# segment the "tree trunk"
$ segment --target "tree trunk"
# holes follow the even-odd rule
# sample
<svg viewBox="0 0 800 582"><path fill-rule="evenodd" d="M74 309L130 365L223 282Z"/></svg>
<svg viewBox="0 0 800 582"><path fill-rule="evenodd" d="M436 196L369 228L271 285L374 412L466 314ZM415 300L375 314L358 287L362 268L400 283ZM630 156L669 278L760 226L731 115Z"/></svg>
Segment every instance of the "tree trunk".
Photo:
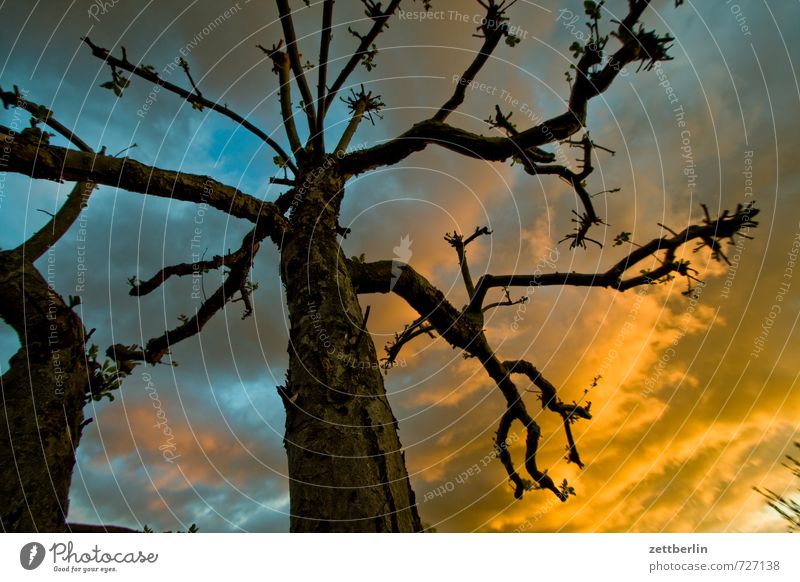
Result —
<svg viewBox="0 0 800 582"><path fill-rule="evenodd" d="M336 237L337 218L344 182L333 170L327 169L315 179L306 180L293 211L291 227L282 246L281 271L286 291L290 322L289 369L286 387L280 389L287 411L286 430L284 444L288 454L291 508L290 529L295 532L420 532L421 527L397 432L397 422L389 406L373 342L363 327L363 315Z"/></svg>
<svg viewBox="0 0 800 582"><path fill-rule="evenodd" d="M84 395L87 384L84 329L80 319L65 303L33 265L22 260L19 252L0 253L0 315L18 334L23 347L12 357L9 370L0 378L2 397L0 405L0 524L5 532L65 532L69 490L83 418ZM47 254L48 272L55 268L54 255Z"/></svg>

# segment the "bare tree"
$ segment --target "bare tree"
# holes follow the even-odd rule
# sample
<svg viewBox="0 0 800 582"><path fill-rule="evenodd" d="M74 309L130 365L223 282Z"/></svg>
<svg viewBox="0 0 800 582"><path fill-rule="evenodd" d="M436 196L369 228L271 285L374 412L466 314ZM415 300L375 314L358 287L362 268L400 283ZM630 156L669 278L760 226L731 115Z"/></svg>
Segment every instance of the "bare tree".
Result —
<svg viewBox="0 0 800 582"><path fill-rule="evenodd" d="M531 127L518 129L498 106L488 121L496 134L486 137L447 123L450 116L465 101L468 88L502 40L516 45L508 25L508 10L515 1L477 0L486 16L477 33L482 43L448 99L432 114L396 137L371 148L348 150L360 124L382 110L382 98L361 88L345 97L351 116L344 131L333 140L324 121L358 65L374 66L377 39L402 2L391 0L386 4L362 0L370 25L363 33L352 31L359 44L335 75L328 60L334 14L334 0L323 1L318 63L303 63L288 0L276 0L284 37L268 48L261 46L278 78L280 106L288 150L244 117L203 95L183 60L189 89L170 83L149 66L132 63L124 49L119 57L86 38L88 49L111 68L112 80L104 85L120 96L135 77L146 80L202 109L209 108L247 129L271 148L282 176L272 180L287 189L272 202L262 202L249 194L206 177L157 168L129 159L51 145L0 128L0 137L14 143L6 169L36 178L113 185L128 191L206 204L254 225L237 252L202 263L202 269L230 269L226 279L189 320L140 347L117 345L107 351L124 373L139 363L160 364L176 342L196 333L232 299L243 299L246 314L251 311L250 267L260 244L268 238L280 250L280 271L289 312L289 367L286 385L278 388L286 410L285 444L289 465L292 531L421 531L422 525L407 474L395 418L387 400L375 345L366 329L368 312L362 312L358 295L394 292L419 314L387 348L385 364L390 366L404 345L415 338L435 334L480 362L506 402L506 411L499 422L496 441L497 452L519 499L527 490L548 490L564 502L573 491L566 480L555 480L536 464L541 431L526 405L514 377L521 376L538 390L542 407L562 418L570 462L583 466L571 429L574 421L591 418L590 402L562 402L555 385L531 362L516 356L500 357L486 339L484 313L513 303L511 288L535 286L590 286L621 290L662 282L678 275L688 278L690 292L694 273L679 251L689 243L709 248L714 258L725 261L722 242L754 225L755 207L741 206L677 231L662 227L662 235L644 244L632 244L628 254L604 272L482 275L474 281L467 259L467 247L491 232L480 226L471 234L452 232L445 237L456 253L469 302L459 310L421 274L406 264L397 275L394 261L365 262L346 258L338 240L348 233L338 222L348 180L357 175L398 163L432 145L478 160L519 163L530 176L556 176L573 188L582 207L575 209L575 230L564 238L574 249L601 244L590 237L591 228L603 221L594 208L588 185L597 146L585 130L589 101L606 91L625 66L647 70L668 58L671 37L644 28L639 22L650 0L629 0L627 14L606 34L601 33L602 3L586 2L589 34L585 43L573 47L576 60L565 112ZM133 281L133 295L148 294L172 277L189 275L195 270L189 263L166 268L145 282ZM519 421L526 433L526 452L520 466L511 456L506 440L513 423ZM557 144L576 147L581 155L577 170L561 163L544 147ZM307 124L309 138L304 144L297 123ZM320 327L327 335L324 347L318 339ZM630 242L625 232L616 239L621 245ZM316 92L309 82L316 73ZM47 465L63 460L47 458Z"/></svg>

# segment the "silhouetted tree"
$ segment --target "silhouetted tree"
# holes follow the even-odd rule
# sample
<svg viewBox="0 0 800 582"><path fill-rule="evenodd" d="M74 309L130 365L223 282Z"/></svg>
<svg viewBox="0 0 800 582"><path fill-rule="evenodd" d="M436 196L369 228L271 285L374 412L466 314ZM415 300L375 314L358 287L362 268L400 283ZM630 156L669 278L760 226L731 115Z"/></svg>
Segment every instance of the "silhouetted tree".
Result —
<svg viewBox="0 0 800 582"><path fill-rule="evenodd" d="M784 519L788 522L789 531L795 532L800 531L800 503L790 498L779 494L767 488L763 489L756 487L754 489L768 500L768 504ZM800 461L790 455L785 455L788 462L784 464L796 478L800 479ZM800 442L795 442L795 447L800 448Z"/></svg>
<svg viewBox="0 0 800 582"><path fill-rule="evenodd" d="M377 354L358 297L369 293L395 293L419 314L387 348L385 364L390 366L404 345L418 336L435 334L481 363L507 404L495 437L498 454L519 499L527 490L548 490L564 502L573 491L567 482L555 480L536 463L541 430L530 413L514 378L519 375L538 389L542 407L562 419L570 462L583 466L571 429L574 421L591 418L590 402L562 402L555 387L531 361L500 357L484 335L484 315L488 310L519 302L511 297L512 288L538 286L592 286L624 291L681 276L694 280L691 268L677 252L689 242L710 248L715 259L724 260L722 242L754 225L755 207L741 207L676 231L663 226L662 235L647 243L632 245L629 254L602 272L573 272L485 274L474 280L467 259L467 247L491 232L480 226L472 233L449 233L446 238L456 253L469 302L458 309L418 271L391 260L368 262L345 257L338 239L348 233L337 220L350 178L400 162L432 145L478 160L520 164L531 177L557 176L573 189L582 207L575 210L575 231L566 236L573 248L600 243L589 236L592 227L603 222L594 207L588 185L597 146L587 135L586 120L589 101L606 91L626 66L647 70L667 59L671 37L644 28L639 22L650 0L629 0L627 14L606 34L601 33L602 3L585 2L589 33L572 47L576 58L565 112L533 126L519 129L498 106L488 121L496 134L487 138L447 122L465 100L467 90L502 40L513 47L517 40L510 32L507 12L514 1L478 0L486 17L478 32L481 45L448 99L432 114L396 137L369 148L348 149L362 122L381 112L382 98L361 88L345 97L351 116L343 132L332 140L325 118L357 66L375 67L377 39L402 2L362 0L370 25L363 33L351 30L358 46L335 74L328 60L334 17L334 0L323 1L317 63L302 61L288 0L275 0L284 37L268 48L261 46L278 78L280 108L288 150L243 116L205 96L196 85L186 62L181 61L189 87L185 89L159 76L154 67L133 63L123 49L118 57L85 37L90 52L109 66L113 78L104 85L120 97L135 78L143 79L201 109L211 109L247 129L272 149L277 170L272 182L287 189L268 203L208 177L177 172L86 150L50 145L39 136L19 134L0 127L0 137L12 145L5 169L35 178L112 185L131 192L201 203L254 225L236 252L201 263L200 270L228 268L226 280L190 318L141 347L114 345L107 352L124 374L140 363L159 364L173 344L196 333L234 297L244 301L246 315L252 310L249 277L254 255L265 240L277 246L289 317L289 366L286 385L278 388L286 410L285 444L289 465L292 531L420 531L422 527L407 474L396 421L387 400ZM66 419L53 438L59 452L31 457L31 462L58 468L58 499L64 511L76 443L68 436L80 431L82 385L75 388ZM15 393L12 414L28 419L20 425L27 439L4 445L18 456L24 447L37 448L40 432L30 419L41 398L53 400L52 377L39 384L48 394L31 393L24 378L2 388ZM42 505L25 521L2 510L5 529L54 528L65 519L58 507ZM173 277L192 275L199 266L188 263L167 267L147 281L132 281L132 295L146 295ZM46 483L24 491L28 477L5 468L9 452L3 451L4 480L16 480L11 507L20 507L19 495L53 499ZM516 464L506 443L510 428L517 421L524 427L526 450L521 465ZM578 148L580 158L577 170L560 163L546 147L561 143ZM75 338L68 358L79 362L84 356L84 342ZM16 360L8 374L27 374L26 360ZM75 331L80 327L67 304L61 307ZM46 366L49 353L35 353L28 360ZM309 139L304 142L295 123L307 124ZM34 114L37 120L53 126L52 115ZM9 267L2 276L19 279ZM630 242L626 232L616 242ZM56 399L51 406L68 409Z"/></svg>

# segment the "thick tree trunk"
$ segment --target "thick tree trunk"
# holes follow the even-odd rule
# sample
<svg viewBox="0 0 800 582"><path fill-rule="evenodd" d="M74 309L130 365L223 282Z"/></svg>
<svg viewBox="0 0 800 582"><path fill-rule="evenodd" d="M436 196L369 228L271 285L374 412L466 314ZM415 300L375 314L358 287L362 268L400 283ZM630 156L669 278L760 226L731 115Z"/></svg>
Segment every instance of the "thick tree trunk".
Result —
<svg viewBox="0 0 800 582"><path fill-rule="evenodd" d="M363 316L336 235L338 210L344 181L329 170L301 191L292 215L291 229L282 247L282 276L285 284L290 321L289 370L287 386L281 390L287 412L285 443L288 455L291 508L290 529L296 532L420 532L421 527L397 432L397 424L389 405L371 336L362 328Z"/></svg>
<svg viewBox="0 0 800 582"><path fill-rule="evenodd" d="M10 367L0 379L2 394L0 414L0 525L5 532L51 532L66 531L65 519L68 511L68 496L83 417L84 396L87 383L84 343L84 330L80 319L65 303L33 265L21 260L19 252L0 253L0 315L18 334L23 347L11 358ZM55 257L47 254L44 259L51 261Z"/></svg>

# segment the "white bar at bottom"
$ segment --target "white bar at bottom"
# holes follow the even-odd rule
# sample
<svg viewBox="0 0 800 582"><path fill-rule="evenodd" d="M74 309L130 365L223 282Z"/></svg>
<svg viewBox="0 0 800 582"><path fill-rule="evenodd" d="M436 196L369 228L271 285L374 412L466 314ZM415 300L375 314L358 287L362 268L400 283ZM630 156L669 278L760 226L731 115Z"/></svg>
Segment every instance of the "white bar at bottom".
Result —
<svg viewBox="0 0 800 582"><path fill-rule="evenodd" d="M0 571L4 580L99 580L118 581L165 580L190 573L199 580L239 581L280 579L286 581L318 580L327 582L460 580L533 578L544 580L612 579L616 582L687 580L744 580L771 582L800 580L800 535L784 534L427 534L405 535L331 534L197 534L0 534ZM41 560L39 547L45 550Z"/></svg>

